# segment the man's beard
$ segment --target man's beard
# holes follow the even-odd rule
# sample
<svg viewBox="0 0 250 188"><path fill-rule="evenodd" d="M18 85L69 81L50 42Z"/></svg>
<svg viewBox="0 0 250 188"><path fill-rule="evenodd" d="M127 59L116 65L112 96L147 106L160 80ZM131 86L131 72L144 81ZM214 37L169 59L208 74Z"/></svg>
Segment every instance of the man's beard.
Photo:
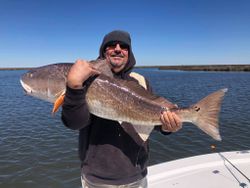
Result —
<svg viewBox="0 0 250 188"><path fill-rule="evenodd" d="M110 63L112 67L117 68L115 67L120 67L126 62L122 61L122 62L117 64L114 60L113 62L111 58L110 61ZM113 58L117 57L122 58L124 58L124 55L120 54L119 54L113 53L115 54L111 54L110 57Z"/></svg>
<svg viewBox="0 0 250 188"><path fill-rule="evenodd" d="M113 68L122 67L120 66L124 65L125 62L122 61L121 63L117 64L118 63L111 61L113 60L110 60L110 64Z"/></svg>

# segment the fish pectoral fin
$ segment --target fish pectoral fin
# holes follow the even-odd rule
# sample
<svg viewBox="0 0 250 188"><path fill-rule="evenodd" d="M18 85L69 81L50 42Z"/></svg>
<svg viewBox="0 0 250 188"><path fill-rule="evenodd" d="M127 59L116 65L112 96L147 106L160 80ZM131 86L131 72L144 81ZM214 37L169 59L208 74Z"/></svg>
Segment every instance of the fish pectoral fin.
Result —
<svg viewBox="0 0 250 188"><path fill-rule="evenodd" d="M150 134L154 128L153 126L148 127L150 126L138 125L133 125L134 128L143 141L146 141L148 138Z"/></svg>
<svg viewBox="0 0 250 188"><path fill-rule="evenodd" d="M55 114L63 103L65 97L65 93L62 94L58 97L54 103L53 110L52 109L52 114Z"/></svg>

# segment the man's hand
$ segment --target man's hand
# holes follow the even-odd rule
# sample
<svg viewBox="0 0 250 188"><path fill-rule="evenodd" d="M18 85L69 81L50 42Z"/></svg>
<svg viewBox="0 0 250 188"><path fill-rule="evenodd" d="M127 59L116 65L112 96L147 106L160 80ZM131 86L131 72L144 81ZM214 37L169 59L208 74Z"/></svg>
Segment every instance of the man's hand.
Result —
<svg viewBox="0 0 250 188"><path fill-rule="evenodd" d="M170 132L175 132L182 128L182 123L179 117L173 112L167 111L163 111L163 113L162 113L160 118L162 123L162 127L161 127L163 131Z"/></svg>
<svg viewBox="0 0 250 188"><path fill-rule="evenodd" d="M79 89L83 87L82 84L90 77L101 73L93 67L92 64L91 64L84 60L77 60L73 66L71 68L68 74L67 79L67 85L71 88L75 89Z"/></svg>

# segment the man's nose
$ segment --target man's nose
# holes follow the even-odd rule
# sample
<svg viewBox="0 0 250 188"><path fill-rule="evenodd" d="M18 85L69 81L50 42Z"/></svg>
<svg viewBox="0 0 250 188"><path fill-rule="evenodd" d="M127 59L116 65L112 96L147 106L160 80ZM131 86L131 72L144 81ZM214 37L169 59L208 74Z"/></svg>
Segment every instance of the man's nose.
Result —
<svg viewBox="0 0 250 188"><path fill-rule="evenodd" d="M115 51L121 51L121 48L119 43L117 43L115 49Z"/></svg>

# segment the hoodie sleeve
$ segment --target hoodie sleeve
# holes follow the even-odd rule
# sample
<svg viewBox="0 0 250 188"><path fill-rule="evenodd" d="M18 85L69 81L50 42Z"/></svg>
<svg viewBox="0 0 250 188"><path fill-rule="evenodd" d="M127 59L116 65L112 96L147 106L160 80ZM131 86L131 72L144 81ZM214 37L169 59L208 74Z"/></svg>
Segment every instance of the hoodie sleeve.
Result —
<svg viewBox="0 0 250 188"><path fill-rule="evenodd" d="M65 96L64 103L62 107L62 115L61 117L64 124L67 127L74 130L78 130L85 127L89 124L90 120L90 115L86 102L85 98L87 87L86 89L86 85L83 89L75 89L69 88L67 85Z"/></svg>

